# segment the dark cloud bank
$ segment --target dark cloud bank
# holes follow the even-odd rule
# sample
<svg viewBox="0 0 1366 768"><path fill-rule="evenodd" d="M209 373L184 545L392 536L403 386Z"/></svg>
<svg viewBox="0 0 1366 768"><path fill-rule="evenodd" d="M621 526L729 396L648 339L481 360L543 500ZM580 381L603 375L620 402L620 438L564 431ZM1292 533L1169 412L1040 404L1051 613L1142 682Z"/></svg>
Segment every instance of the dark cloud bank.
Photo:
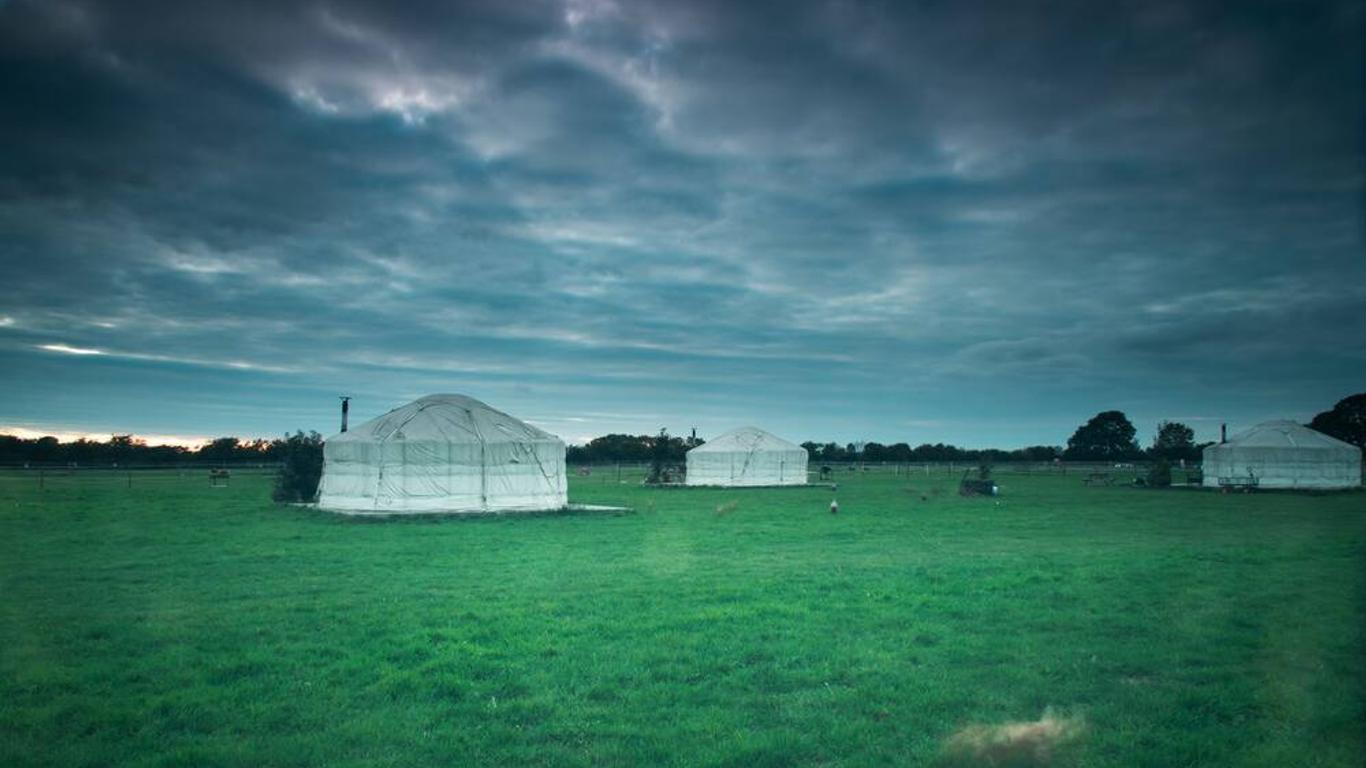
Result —
<svg viewBox="0 0 1366 768"><path fill-rule="evenodd" d="M1366 384L1366 259L1363 255L1363 15L1360 3L540 3L10 2L0 5L0 386L0 423L195 434L332 427L335 393L355 394L362 418L429 391L467 391L572 439L607 431L761 424L794 437L1006 445L1062 441L1075 425L1102 408L1126 409L1146 434L1158 418L1185 418L1200 434L1273 416L1306 418Z"/></svg>

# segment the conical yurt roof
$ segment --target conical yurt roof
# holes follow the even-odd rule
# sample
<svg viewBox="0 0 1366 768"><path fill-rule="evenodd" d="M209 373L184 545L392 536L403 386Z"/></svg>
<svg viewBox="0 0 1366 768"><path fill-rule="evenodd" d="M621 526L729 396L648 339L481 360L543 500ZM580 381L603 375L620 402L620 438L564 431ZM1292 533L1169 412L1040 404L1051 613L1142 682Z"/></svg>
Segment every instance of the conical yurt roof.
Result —
<svg viewBox="0 0 1366 768"><path fill-rule="evenodd" d="M433 394L421 398L332 437L328 441L385 443L391 441L426 442L475 442L487 444L559 441L558 437L487 405L479 400L461 394Z"/></svg>
<svg viewBox="0 0 1366 768"><path fill-rule="evenodd" d="M1320 449L1351 449L1355 446L1289 420L1275 420L1264 422L1233 436L1222 445L1236 447Z"/></svg>
<svg viewBox="0 0 1366 768"><path fill-rule="evenodd" d="M727 451L742 451L746 452L772 450L777 451L806 450L799 446L759 428L747 426L724 433L690 450L689 453L698 452L705 453Z"/></svg>

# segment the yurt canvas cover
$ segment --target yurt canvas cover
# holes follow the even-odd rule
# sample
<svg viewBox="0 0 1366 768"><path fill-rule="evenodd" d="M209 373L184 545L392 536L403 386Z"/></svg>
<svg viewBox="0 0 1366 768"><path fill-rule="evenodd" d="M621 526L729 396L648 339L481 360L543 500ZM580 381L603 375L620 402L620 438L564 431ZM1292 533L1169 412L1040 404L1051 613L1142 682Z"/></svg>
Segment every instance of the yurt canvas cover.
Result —
<svg viewBox="0 0 1366 768"><path fill-rule="evenodd" d="M805 449L755 427L746 427L725 433L686 453L686 481L687 485L732 486L804 485L807 481L808 454Z"/></svg>
<svg viewBox="0 0 1366 768"><path fill-rule="evenodd" d="M1269 421L1234 436L1225 443L1208 446L1203 450L1203 482L1205 486L1218 487L1221 479L1256 477L1257 488L1347 488L1361 485L1361 449L1291 421Z"/></svg>
<svg viewBox="0 0 1366 768"><path fill-rule="evenodd" d="M324 467L319 494L319 507L353 514L454 513L552 510L567 506L565 446L559 438L463 395L429 395L326 440L324 447Z"/></svg>

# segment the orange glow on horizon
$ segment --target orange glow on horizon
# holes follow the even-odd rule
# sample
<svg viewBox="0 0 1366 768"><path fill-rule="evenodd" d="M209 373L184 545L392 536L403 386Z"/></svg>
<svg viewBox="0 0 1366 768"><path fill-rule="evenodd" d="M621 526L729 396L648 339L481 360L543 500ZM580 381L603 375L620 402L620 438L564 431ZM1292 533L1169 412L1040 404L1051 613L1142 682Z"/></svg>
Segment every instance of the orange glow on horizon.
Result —
<svg viewBox="0 0 1366 768"><path fill-rule="evenodd" d="M98 442L108 442L114 434L128 434L126 433L92 432L64 429L38 429L9 425L0 425L0 435L8 435L27 440L38 439L44 437L55 437L61 443L75 442L81 439ZM211 442L211 438L194 436L143 434L133 434L134 439L145 443L149 446L179 446L191 449L196 449ZM245 443L249 438L241 438Z"/></svg>

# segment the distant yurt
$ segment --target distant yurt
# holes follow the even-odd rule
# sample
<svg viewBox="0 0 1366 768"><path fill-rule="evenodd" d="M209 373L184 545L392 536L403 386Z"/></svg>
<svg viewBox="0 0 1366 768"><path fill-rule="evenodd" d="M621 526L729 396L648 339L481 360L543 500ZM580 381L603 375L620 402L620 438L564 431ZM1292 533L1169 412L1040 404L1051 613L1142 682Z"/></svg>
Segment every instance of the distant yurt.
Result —
<svg viewBox="0 0 1366 768"><path fill-rule="evenodd" d="M1227 485L1254 485L1259 488L1279 488L1330 489L1361 486L1361 449L1292 421L1281 420L1265 422L1234 436L1227 441L1206 447L1203 452L1203 484L1208 487Z"/></svg>
<svg viewBox="0 0 1366 768"><path fill-rule="evenodd" d="M757 486L804 485L807 481L808 454L805 449L760 429L745 427L725 433L686 452L686 484L704 486Z"/></svg>
<svg viewBox="0 0 1366 768"><path fill-rule="evenodd" d="M319 490L319 508L353 514L464 513L555 510L567 505L567 486L564 443L558 438L472 398L453 394L429 395L325 440L324 467Z"/></svg>

